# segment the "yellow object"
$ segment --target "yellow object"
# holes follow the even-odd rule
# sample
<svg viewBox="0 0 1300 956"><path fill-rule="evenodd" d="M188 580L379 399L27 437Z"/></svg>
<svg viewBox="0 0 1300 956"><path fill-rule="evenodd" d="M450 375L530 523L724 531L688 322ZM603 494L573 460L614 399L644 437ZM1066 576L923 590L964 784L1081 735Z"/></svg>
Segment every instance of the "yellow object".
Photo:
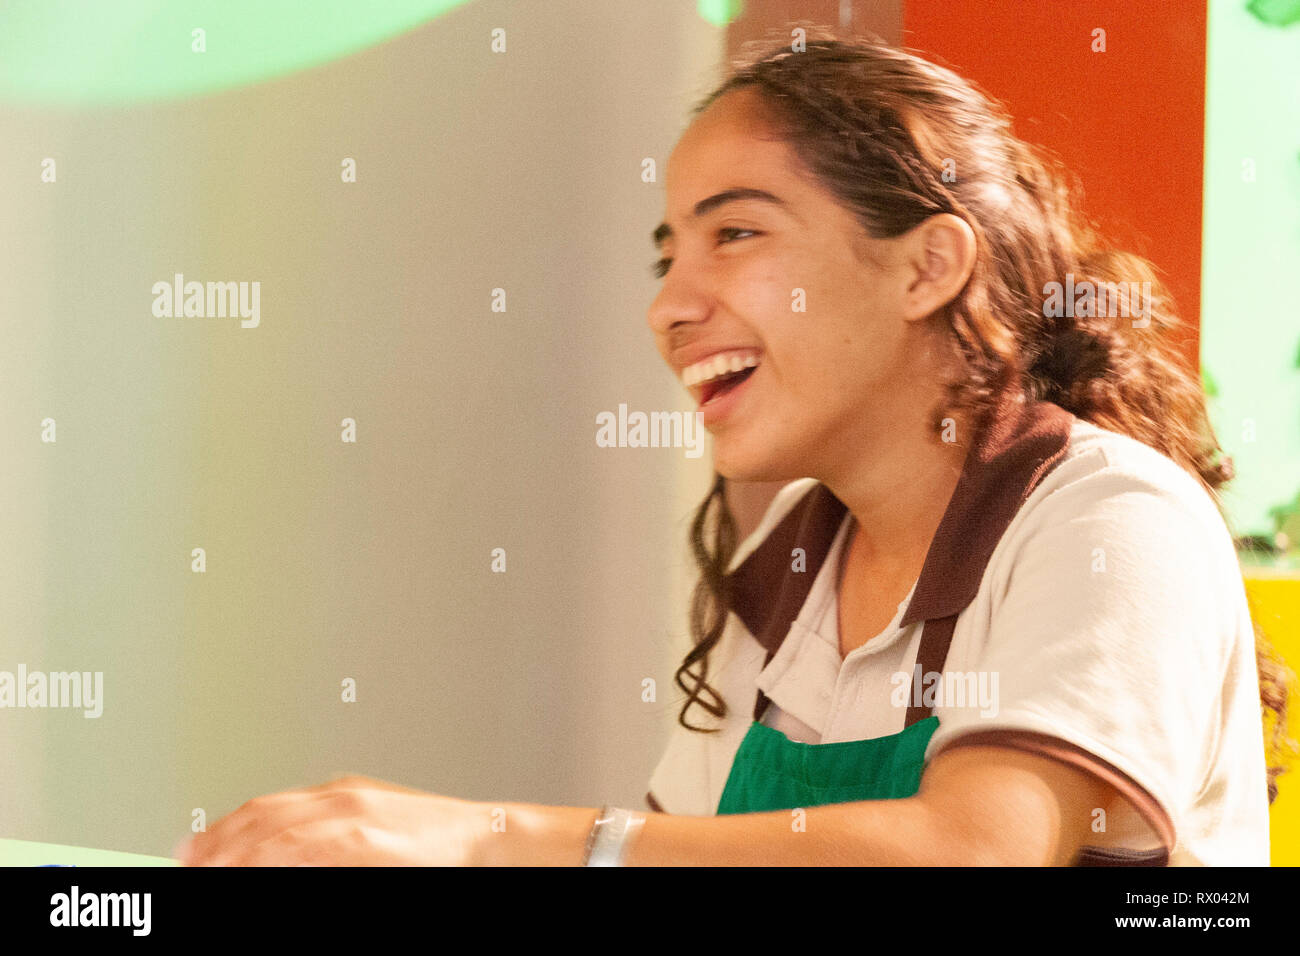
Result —
<svg viewBox="0 0 1300 956"><path fill-rule="evenodd" d="M1244 578L1254 623L1264 631L1278 653L1293 671L1300 671L1300 569L1250 567L1244 569ZM1293 760L1278 780L1279 793L1270 810L1271 861L1273 866L1300 866L1300 761ZM1288 737L1300 738L1300 683L1292 687L1293 695L1288 708Z"/></svg>

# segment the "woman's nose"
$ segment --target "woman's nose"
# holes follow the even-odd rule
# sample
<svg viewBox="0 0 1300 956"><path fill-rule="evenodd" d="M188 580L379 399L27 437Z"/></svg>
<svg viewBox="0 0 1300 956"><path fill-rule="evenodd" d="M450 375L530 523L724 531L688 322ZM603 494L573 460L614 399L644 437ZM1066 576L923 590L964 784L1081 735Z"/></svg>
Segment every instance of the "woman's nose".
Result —
<svg viewBox="0 0 1300 956"><path fill-rule="evenodd" d="M700 322L710 313L709 297L703 288L679 272L675 277L671 271L665 278L658 293L648 309L647 318L651 330L658 335L668 335L678 324Z"/></svg>

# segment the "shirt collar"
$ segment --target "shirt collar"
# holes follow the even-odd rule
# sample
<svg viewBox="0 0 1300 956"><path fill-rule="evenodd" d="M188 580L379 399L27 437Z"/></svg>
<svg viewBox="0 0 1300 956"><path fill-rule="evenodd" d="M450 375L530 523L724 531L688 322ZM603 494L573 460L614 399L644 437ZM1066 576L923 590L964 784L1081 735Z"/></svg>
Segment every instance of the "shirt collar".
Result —
<svg viewBox="0 0 1300 956"><path fill-rule="evenodd" d="M1031 402L1019 394L997 401L966 457L961 475L929 549L911 600L899 626L958 614L973 600L993 551L1013 517L1044 476L1065 457L1075 417L1065 409L1046 401ZM745 560L727 576L730 608L771 655L778 649L800 611L833 542L847 508L825 485L819 483L803 497ZM803 548L806 565L799 571L792 569L795 548Z"/></svg>

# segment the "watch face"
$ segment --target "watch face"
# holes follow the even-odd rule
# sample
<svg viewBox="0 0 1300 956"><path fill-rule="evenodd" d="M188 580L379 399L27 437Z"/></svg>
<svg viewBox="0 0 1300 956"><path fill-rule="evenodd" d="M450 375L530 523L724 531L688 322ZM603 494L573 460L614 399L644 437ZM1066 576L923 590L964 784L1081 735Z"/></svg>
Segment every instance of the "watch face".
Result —
<svg viewBox="0 0 1300 956"><path fill-rule="evenodd" d="M644 821L644 814L621 808L607 808L598 816L588 840L588 851L584 866L619 866L630 842L630 837Z"/></svg>

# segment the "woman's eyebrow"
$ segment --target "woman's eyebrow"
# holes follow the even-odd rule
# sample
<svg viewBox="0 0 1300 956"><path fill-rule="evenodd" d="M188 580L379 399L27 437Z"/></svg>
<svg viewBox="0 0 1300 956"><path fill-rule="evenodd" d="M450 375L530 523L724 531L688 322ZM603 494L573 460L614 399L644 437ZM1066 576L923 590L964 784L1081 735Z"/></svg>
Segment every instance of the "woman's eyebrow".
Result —
<svg viewBox="0 0 1300 956"><path fill-rule="evenodd" d="M784 200L767 191L753 188L731 188L715 194L700 201L695 205L691 218L698 218L727 203L748 200L755 200L772 203L784 209L788 208ZM656 248L660 247L665 239L669 238L674 234L672 228L664 221L652 232L652 239Z"/></svg>

